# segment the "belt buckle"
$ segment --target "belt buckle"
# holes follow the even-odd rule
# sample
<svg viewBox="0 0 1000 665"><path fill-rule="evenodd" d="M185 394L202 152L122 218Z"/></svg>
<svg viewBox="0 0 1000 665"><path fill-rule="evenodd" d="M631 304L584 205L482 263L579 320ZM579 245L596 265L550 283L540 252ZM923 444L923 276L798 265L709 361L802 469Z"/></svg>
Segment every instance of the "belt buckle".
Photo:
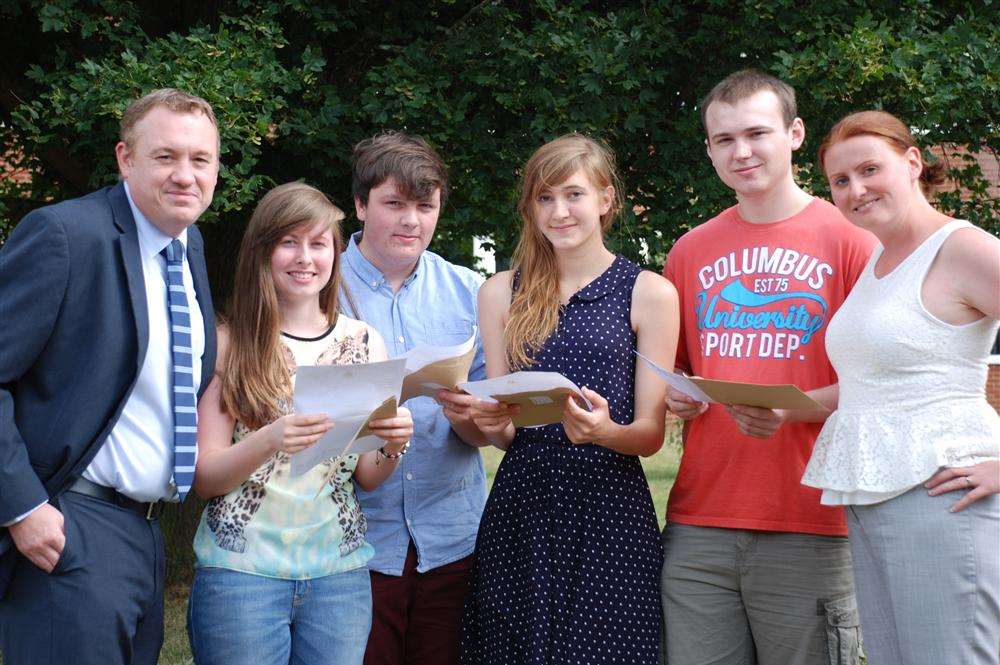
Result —
<svg viewBox="0 0 1000 665"><path fill-rule="evenodd" d="M158 512L156 509L158 502L149 502L147 505L147 509L145 514L145 518L147 521L151 521L155 518L154 516L154 512Z"/></svg>

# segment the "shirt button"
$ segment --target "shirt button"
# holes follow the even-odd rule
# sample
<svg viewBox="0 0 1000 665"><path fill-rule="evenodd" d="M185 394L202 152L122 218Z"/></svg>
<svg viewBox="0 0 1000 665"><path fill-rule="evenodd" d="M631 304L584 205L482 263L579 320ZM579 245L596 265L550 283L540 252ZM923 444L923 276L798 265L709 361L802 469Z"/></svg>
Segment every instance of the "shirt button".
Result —
<svg viewBox="0 0 1000 665"><path fill-rule="evenodd" d="M399 336L398 339L399 342L402 343L404 342L404 338L403 336Z"/></svg>
<svg viewBox="0 0 1000 665"><path fill-rule="evenodd" d="M413 478L412 473L407 473L405 476L406 480L412 480Z"/></svg>
<svg viewBox="0 0 1000 665"><path fill-rule="evenodd" d="M378 286L378 281L374 280L373 280L371 284L373 288Z"/></svg>

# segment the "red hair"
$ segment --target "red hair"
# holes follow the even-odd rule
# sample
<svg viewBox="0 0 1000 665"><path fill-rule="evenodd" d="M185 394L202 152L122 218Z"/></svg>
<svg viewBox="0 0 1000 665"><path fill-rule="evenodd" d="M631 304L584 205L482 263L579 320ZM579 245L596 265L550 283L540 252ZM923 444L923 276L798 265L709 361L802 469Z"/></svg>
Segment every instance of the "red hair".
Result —
<svg viewBox="0 0 1000 665"><path fill-rule="evenodd" d="M830 130L819 147L818 154L818 162L823 165L826 152L835 144L857 136L868 135L877 137L882 139L900 154L904 154L911 147L919 148L911 133L904 123L888 112L873 110L852 113L839 120ZM921 187L926 196L936 187L945 181L944 166L941 162L926 163L921 155L922 168L920 178Z"/></svg>

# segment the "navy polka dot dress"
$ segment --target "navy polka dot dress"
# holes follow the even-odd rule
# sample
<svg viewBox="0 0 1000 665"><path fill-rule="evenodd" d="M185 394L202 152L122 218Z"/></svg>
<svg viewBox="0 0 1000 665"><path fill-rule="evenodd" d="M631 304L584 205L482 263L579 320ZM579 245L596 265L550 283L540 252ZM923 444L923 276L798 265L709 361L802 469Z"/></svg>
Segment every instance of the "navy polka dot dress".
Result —
<svg viewBox="0 0 1000 665"><path fill-rule="evenodd" d="M481 521L463 628L462 664L657 664L660 629L659 579L662 556L657 524L650 493L639 459L594 444L571 445L560 423L539 428L519 428L501 464ZM571 298L554 333L536 356L535 371L559 371L577 384L594 389L608 400L613 421L629 425L634 417L635 336L630 324L631 293L641 269L619 256L610 268Z"/></svg>

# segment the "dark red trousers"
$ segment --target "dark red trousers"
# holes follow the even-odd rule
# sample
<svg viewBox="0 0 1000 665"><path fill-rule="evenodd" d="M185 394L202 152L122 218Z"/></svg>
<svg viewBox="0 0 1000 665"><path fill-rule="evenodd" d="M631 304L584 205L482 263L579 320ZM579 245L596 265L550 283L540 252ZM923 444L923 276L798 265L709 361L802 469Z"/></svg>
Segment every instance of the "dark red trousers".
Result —
<svg viewBox="0 0 1000 665"><path fill-rule="evenodd" d="M410 542L402 576L398 577L372 571L373 620L363 665L458 665L461 624L473 555L423 573L416 572L417 560L415 546Z"/></svg>

